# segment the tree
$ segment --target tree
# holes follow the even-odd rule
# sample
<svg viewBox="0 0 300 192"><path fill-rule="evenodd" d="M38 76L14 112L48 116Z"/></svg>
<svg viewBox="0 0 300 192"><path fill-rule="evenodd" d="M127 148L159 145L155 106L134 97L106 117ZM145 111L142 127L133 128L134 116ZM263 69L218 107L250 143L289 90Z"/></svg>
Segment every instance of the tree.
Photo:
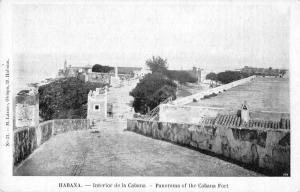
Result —
<svg viewBox="0 0 300 192"><path fill-rule="evenodd" d="M212 82L219 80L217 78L217 74L212 72L206 75L206 79L207 79L211 80L210 85L210 87L214 87L214 83Z"/></svg>
<svg viewBox="0 0 300 192"><path fill-rule="evenodd" d="M151 73L153 74L148 74L143 77L137 85L130 93L130 95L134 97L133 105L135 112L138 112L142 114L146 114L149 110L151 110L157 106L161 102L169 97L176 98L176 93L177 85L171 80L164 76L160 73Z"/></svg>
<svg viewBox="0 0 300 192"><path fill-rule="evenodd" d="M107 73L113 70L115 68L108 66L103 66L99 64L95 64L92 68L92 72Z"/></svg>
<svg viewBox="0 0 300 192"><path fill-rule="evenodd" d="M155 57L154 55L152 58L147 60L146 63L146 64L150 69L152 72L153 73L157 73L166 74L167 70L167 59L164 59L159 56Z"/></svg>
<svg viewBox="0 0 300 192"><path fill-rule="evenodd" d="M39 103L40 115L44 120L57 119L62 119L69 118L67 119L80 118L86 118L86 107L88 95L89 91L94 89L98 87L103 87L105 84L97 83L85 82L79 79L74 77L70 78L60 79L48 84L39 87Z"/></svg>
<svg viewBox="0 0 300 192"><path fill-rule="evenodd" d="M212 72L206 75L206 79L213 80L211 81L216 81L217 79L217 74Z"/></svg>

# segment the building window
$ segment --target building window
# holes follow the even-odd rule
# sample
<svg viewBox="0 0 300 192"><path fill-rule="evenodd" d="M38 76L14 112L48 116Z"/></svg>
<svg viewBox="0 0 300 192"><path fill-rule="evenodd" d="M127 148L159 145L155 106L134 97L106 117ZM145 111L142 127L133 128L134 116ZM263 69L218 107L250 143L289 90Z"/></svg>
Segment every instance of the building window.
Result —
<svg viewBox="0 0 300 192"><path fill-rule="evenodd" d="M97 111L101 108L100 107L99 105L94 105L94 110Z"/></svg>

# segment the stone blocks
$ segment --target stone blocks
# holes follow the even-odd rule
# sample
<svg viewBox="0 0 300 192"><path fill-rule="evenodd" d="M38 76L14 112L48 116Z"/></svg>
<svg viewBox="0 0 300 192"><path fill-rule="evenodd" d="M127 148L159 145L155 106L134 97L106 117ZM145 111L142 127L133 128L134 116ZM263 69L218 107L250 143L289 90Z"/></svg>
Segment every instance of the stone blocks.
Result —
<svg viewBox="0 0 300 192"><path fill-rule="evenodd" d="M25 159L38 147L44 143L51 138L54 134L58 134L69 131L89 129L90 125L89 120L85 119L58 119L56 120L51 120L44 122L40 124L36 127L26 127L18 129L14 133L14 150L13 154L14 164L15 166Z"/></svg>
<svg viewBox="0 0 300 192"><path fill-rule="evenodd" d="M267 130L248 128L232 128L215 125L205 125L189 124L166 122L159 122L136 119L127 119L127 129L153 138L177 143L183 145L191 146L201 150L206 150L248 165L255 168L260 168L269 171L274 175L290 174L290 131L286 129L265 129Z"/></svg>
<svg viewBox="0 0 300 192"><path fill-rule="evenodd" d="M28 127L17 130L14 134L14 149L13 153L14 157L14 165L18 164L19 163L23 160L27 158L37 147L37 139L36 141L37 136L36 134L35 127Z"/></svg>

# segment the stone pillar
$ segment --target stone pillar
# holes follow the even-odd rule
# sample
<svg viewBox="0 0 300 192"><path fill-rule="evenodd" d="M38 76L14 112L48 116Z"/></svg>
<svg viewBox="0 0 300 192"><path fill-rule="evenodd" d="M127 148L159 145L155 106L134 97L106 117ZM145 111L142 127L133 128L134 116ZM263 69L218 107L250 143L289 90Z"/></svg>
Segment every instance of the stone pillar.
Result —
<svg viewBox="0 0 300 192"><path fill-rule="evenodd" d="M249 110L249 106L248 106L246 101L245 100L241 107L241 119L243 123L248 123L250 119Z"/></svg>
<svg viewBox="0 0 300 192"><path fill-rule="evenodd" d="M15 114L15 125L17 128L26 127L34 127L38 126L39 122L39 97L37 92L35 88L32 88L29 90L20 91L16 97Z"/></svg>
<svg viewBox="0 0 300 192"><path fill-rule="evenodd" d="M115 70L115 77L118 77L118 67L116 65Z"/></svg>
<svg viewBox="0 0 300 192"><path fill-rule="evenodd" d="M66 70L67 66L67 60L65 60L64 63L64 70Z"/></svg>
<svg viewBox="0 0 300 192"><path fill-rule="evenodd" d="M202 69L200 68L199 67L197 72L198 78L198 83L201 83L201 73Z"/></svg>

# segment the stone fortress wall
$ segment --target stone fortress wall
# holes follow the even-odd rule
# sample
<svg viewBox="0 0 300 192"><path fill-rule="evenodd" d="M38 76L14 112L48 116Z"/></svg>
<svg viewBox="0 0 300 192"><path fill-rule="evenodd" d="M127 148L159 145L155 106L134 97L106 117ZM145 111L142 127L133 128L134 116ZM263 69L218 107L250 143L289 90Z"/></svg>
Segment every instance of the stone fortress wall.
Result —
<svg viewBox="0 0 300 192"><path fill-rule="evenodd" d="M33 88L30 90L28 90L20 92L16 97L15 102L16 107L15 110L15 120L14 118L15 123L14 123L16 128L18 128L26 126L37 126L39 123L39 97L37 92L38 91Z"/></svg>
<svg viewBox="0 0 300 192"><path fill-rule="evenodd" d="M201 150L205 150L251 167L268 171L273 175L290 175L290 117L289 113L272 112L262 111L249 111L249 107L245 102L241 108L223 108L183 105L205 97L213 93L217 94L231 88L251 81L256 77L252 76L244 79L195 94L172 102L167 104L161 104L159 111L159 121L154 121L135 118L127 120L127 130L128 130L154 138L168 141L195 148Z"/></svg>
<svg viewBox="0 0 300 192"><path fill-rule="evenodd" d="M90 72L88 73L82 73L78 75L80 79L84 80L85 82L89 81L90 82L99 83L110 84L110 76L112 76L108 73L100 73L94 72Z"/></svg>
<svg viewBox="0 0 300 192"><path fill-rule="evenodd" d="M86 119L59 119L51 120L40 123L39 120L39 96L36 88L31 88L28 90L24 90L18 93L15 100L15 104L14 131L14 143L13 154L14 166L18 165L22 161L25 159L37 148L52 137L53 135L73 130L77 130L86 129L90 128L90 120Z"/></svg>
<svg viewBox="0 0 300 192"><path fill-rule="evenodd" d="M114 73L110 72L106 73L96 72L92 72L92 66L75 67L70 65L67 68L66 62L65 60L64 68L59 70L57 76L59 78L73 77L77 77L82 80L86 82L90 82L107 84L111 84L111 79L112 77L117 75L120 80L123 81L127 81L132 78L134 77L134 73L130 74L127 73L123 74ZM119 67L115 67L115 71L117 71L117 68Z"/></svg>
<svg viewBox="0 0 300 192"><path fill-rule="evenodd" d="M18 129L14 131L14 143L13 158L14 166L18 165L18 164L24 160L36 149L45 142L50 139L54 135L70 131L90 129L90 123L88 119L58 119L56 120L52 120L46 121L42 123L35 127L25 127Z"/></svg>
<svg viewBox="0 0 300 192"><path fill-rule="evenodd" d="M110 108L109 112L112 112L112 104L107 102L107 87L105 87L105 94L96 94L96 92L100 92L100 89L90 92L88 96L88 110L87 119L58 119L50 120L45 122L39 123L39 96L36 89L32 90L25 90L21 92L21 94L16 96L15 114L14 121L14 149L13 153L14 165L15 166L25 159L37 148L52 137L53 135L73 130L89 129L92 120L97 119L103 120L107 117L108 105ZM109 84L112 74L108 73L95 73L82 70L81 73L79 68L74 68L74 71L68 71L67 75L82 78L82 80ZM132 77L127 74L117 75L122 80L127 80ZM65 77L65 72L61 71L59 73L59 77ZM93 110L96 104L98 109L97 111Z"/></svg>
<svg viewBox="0 0 300 192"><path fill-rule="evenodd" d="M279 175L290 174L290 137L289 120L284 119L279 121L272 125L272 122L251 122L251 125L241 125L240 120L229 115L212 119L208 118L197 124L187 123L166 122L156 121L150 121L139 119L127 119L127 130L157 139L164 140L195 148L201 150L205 150L230 159L250 166L253 168L261 169L269 171L274 175Z"/></svg>
<svg viewBox="0 0 300 192"><path fill-rule="evenodd" d="M205 90L195 94L185 97L175 100L172 103L176 105L184 105L192 102L196 100L197 101L203 98L212 94L218 94L223 92L227 90L242 84L247 83L253 80L256 76L250 76L250 77L238 80L227 84L216 87L211 89Z"/></svg>
<svg viewBox="0 0 300 192"><path fill-rule="evenodd" d="M87 114L87 119L92 119L103 120L107 118L107 110L108 112L107 105L108 105L107 100L107 88L106 86L102 89L98 88L97 87L95 91L90 90L89 95L88 93Z"/></svg>

